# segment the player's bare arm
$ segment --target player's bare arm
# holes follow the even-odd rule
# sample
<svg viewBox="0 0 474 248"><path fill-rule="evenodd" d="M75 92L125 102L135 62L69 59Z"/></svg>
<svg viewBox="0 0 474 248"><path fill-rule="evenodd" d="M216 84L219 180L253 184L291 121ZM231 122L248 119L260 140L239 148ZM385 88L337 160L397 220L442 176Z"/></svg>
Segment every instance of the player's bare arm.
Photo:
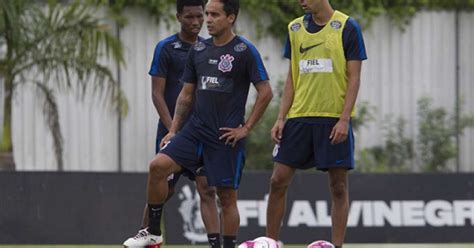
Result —
<svg viewBox="0 0 474 248"><path fill-rule="evenodd" d="M281 100L278 117L271 131L271 135L272 139L275 143L279 144L282 137L282 133L286 118L287 115L292 105L294 97L293 79L292 74L292 67L290 62L289 64L288 75L284 85L283 95Z"/></svg>
<svg viewBox="0 0 474 248"><path fill-rule="evenodd" d="M330 137L332 145L337 144L342 142L346 140L348 135L348 128L350 120L350 116L355 104L359 89L360 85L360 78L362 63L362 61L354 60L347 62L348 78L348 85L347 92L345 97L344 108L339 120L334 127Z"/></svg>
<svg viewBox="0 0 474 248"><path fill-rule="evenodd" d="M255 86L257 93L257 97L254 106L250 115L246 122L243 126L237 128L233 128L225 127L219 129L225 133L218 139L226 139L226 144L230 144L234 147L239 140L246 137L264 113L273 96L272 90L268 80L267 80L256 83Z"/></svg>
<svg viewBox="0 0 474 248"><path fill-rule="evenodd" d="M177 103L173 120L168 134L163 138L161 142L160 147L162 147L180 130L187 118L192 109L193 102L194 98L195 84L185 83L177 99Z"/></svg>
<svg viewBox="0 0 474 248"><path fill-rule="evenodd" d="M172 122L172 118L169 110L166 103L165 99L164 94L166 87L166 79L162 77L153 76L151 77L152 83L152 100L155 107L159 115L161 121L169 131Z"/></svg>

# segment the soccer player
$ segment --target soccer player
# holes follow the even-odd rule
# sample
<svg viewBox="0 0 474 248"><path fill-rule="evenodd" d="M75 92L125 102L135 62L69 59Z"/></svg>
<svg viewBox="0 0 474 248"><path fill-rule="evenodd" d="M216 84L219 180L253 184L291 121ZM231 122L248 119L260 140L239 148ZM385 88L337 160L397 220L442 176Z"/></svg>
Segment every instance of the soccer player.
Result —
<svg viewBox="0 0 474 248"><path fill-rule="evenodd" d="M159 232L161 213L157 210L161 209L167 197L168 191L167 177L171 174L186 170L197 174L202 160L209 185L217 187L217 194L221 202L222 212L223 248L234 248L240 220L237 205L237 192L240 182L245 159L245 138L263 114L272 97L272 92L268 80L268 76L262 60L255 46L242 37L235 35L232 30L239 11L239 0L211 0L206 4L207 27L212 38L199 42L190 50L185 70L182 79L184 85L178 97L175 113L169 132L162 140L162 148L150 163L147 194L149 210L149 227L137 241L136 246L155 245ZM244 119L246 101L251 82L257 90L257 96L252 110L247 120ZM188 121L184 124L191 110L192 113Z"/></svg>
<svg viewBox="0 0 474 248"><path fill-rule="evenodd" d="M285 84L278 117L271 131L272 138L276 144L273 155L275 162L270 184L270 191L267 212L267 236L278 241L280 228L285 209L285 200L288 187L296 170L314 168L329 172L329 185L332 201L331 217L332 221L332 241L336 247L342 247L347 223L349 205L348 188L348 170L354 169L354 141L351 125L351 118L354 113L354 106L359 88L362 61L366 59L365 47L360 28L355 20L332 8L328 0L299 0L300 4L307 14L292 21L288 26L289 37L284 56L291 60L288 75Z"/></svg>
<svg viewBox="0 0 474 248"><path fill-rule="evenodd" d="M156 46L152 64L149 73L152 79L152 97L153 103L160 117L158 125L155 150L157 154L160 149L160 144L163 137L167 134L170 127L175 108L176 100L182 88L182 84L179 80L182 75L186 63L187 55L192 45L203 39L198 36L204 20L204 4L203 0L178 0L176 4L177 12L176 16L181 28L180 32L162 40ZM220 248L220 227L216 199L216 192L215 187L209 187L203 169L196 176L186 171L174 174L170 177L168 182L169 188L167 199L169 199L173 194L175 186L182 173L191 179L196 181L197 188L201 201L201 210L202 218L208 234L208 239L212 248ZM139 232L136 237L131 238L124 242L124 246L133 246L134 240L140 237L148 225L148 206L145 206L142 228ZM162 236L160 229L157 236ZM162 212L162 208L157 211ZM161 237L156 239L161 241Z"/></svg>

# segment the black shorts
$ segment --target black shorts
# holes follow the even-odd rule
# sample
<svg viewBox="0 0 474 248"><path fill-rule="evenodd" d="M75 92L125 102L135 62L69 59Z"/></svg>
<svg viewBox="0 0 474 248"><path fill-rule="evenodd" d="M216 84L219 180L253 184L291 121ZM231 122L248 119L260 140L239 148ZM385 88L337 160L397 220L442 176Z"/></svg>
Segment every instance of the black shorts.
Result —
<svg viewBox="0 0 474 248"><path fill-rule="evenodd" d="M199 135L190 125L186 124L180 132L169 141L159 152L167 155L186 170L190 172L195 176L202 171L203 166L205 175L207 178L209 186L238 188L245 163L245 140L240 140L236 146L225 145L223 141L213 140L208 140Z"/></svg>
<svg viewBox="0 0 474 248"><path fill-rule="evenodd" d="M171 174L168 178L168 183L169 187L173 187L173 189L178 182L181 176L183 176L187 177L190 181L195 181L195 176L205 176L205 171L201 162L201 169L198 169L196 175L190 171L183 168L184 169L180 172ZM160 145L161 141L168 132L168 131L165 127L165 126L160 123L159 124L157 130L157 134L155 142L155 154L157 154L160 150Z"/></svg>
<svg viewBox="0 0 474 248"><path fill-rule="evenodd" d="M332 129L339 119L335 118L296 118L287 120L284 127L280 144L275 146L273 153L273 160L296 169L307 169L315 167L316 169L325 171L331 168L341 168L354 169L354 139L352 129L352 124L349 125L348 136L344 142L332 146L330 139L329 139Z"/></svg>

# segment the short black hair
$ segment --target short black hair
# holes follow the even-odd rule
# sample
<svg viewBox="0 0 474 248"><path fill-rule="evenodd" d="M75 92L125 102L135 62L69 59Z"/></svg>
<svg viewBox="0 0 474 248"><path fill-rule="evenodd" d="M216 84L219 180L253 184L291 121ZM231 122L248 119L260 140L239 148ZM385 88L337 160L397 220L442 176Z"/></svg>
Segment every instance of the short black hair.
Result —
<svg viewBox="0 0 474 248"><path fill-rule="evenodd" d="M201 6L204 10L205 5L204 0L177 0L176 5L176 6L177 13L182 13L183 10L185 6Z"/></svg>
<svg viewBox="0 0 474 248"><path fill-rule="evenodd" d="M227 16L234 14L236 19L238 15L240 7L240 1L238 0L220 0L220 2L224 4L224 10Z"/></svg>

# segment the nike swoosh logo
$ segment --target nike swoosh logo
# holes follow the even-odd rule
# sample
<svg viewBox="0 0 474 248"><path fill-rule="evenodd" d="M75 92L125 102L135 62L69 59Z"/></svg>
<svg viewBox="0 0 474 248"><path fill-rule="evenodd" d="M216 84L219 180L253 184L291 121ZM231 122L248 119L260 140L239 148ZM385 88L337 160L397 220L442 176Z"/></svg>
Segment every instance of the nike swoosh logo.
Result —
<svg viewBox="0 0 474 248"><path fill-rule="evenodd" d="M325 43L323 42L321 43L320 43L306 47L304 48L302 44L301 44L299 49L300 53L304 53L309 50L311 50L311 49L323 44Z"/></svg>

